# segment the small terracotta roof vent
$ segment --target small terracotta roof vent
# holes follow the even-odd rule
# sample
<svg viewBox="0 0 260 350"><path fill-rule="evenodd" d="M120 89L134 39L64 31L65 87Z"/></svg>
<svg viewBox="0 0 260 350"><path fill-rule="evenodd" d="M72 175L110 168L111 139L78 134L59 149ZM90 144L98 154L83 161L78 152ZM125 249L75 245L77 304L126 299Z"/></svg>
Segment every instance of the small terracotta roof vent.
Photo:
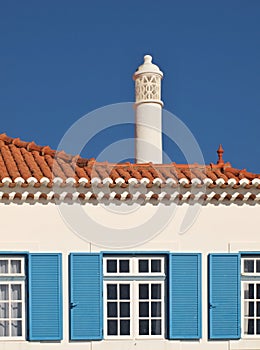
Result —
<svg viewBox="0 0 260 350"><path fill-rule="evenodd" d="M224 164L223 156L224 150L221 144L220 143L218 150L217 149L218 159L217 164L221 164L220 165Z"/></svg>

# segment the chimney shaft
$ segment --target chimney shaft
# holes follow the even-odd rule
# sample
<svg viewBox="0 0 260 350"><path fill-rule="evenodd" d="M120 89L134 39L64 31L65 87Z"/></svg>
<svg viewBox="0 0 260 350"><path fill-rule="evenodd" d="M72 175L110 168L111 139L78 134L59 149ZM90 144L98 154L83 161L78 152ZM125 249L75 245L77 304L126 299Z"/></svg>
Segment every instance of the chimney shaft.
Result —
<svg viewBox="0 0 260 350"><path fill-rule="evenodd" d="M151 162L161 164L162 162L162 111L163 103L161 100L161 81L163 74L158 67L152 63L152 58L149 54L144 57L144 62L135 73L133 77L135 81L135 126L136 130L135 134L135 153L136 163L144 163Z"/></svg>

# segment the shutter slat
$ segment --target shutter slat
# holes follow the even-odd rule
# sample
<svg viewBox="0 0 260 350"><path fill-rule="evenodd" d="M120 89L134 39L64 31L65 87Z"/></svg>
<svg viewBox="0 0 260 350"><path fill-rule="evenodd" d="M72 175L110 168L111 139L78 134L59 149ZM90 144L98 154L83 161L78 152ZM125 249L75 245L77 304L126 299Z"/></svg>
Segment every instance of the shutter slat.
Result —
<svg viewBox="0 0 260 350"><path fill-rule="evenodd" d="M102 339L102 282L101 259L100 254L82 254L76 253L70 255L70 301L71 305L70 314L70 336L71 340L97 340Z"/></svg>
<svg viewBox="0 0 260 350"><path fill-rule="evenodd" d="M213 254L209 255L209 332L209 339L240 339L240 268L240 258L239 254L224 253L222 254Z"/></svg>
<svg viewBox="0 0 260 350"><path fill-rule="evenodd" d="M169 335L170 339L197 339L201 338L201 254L179 254L170 254L169 267Z"/></svg>
<svg viewBox="0 0 260 350"><path fill-rule="evenodd" d="M62 340L62 289L61 266L61 254L38 254L29 254L29 333L29 340Z"/></svg>

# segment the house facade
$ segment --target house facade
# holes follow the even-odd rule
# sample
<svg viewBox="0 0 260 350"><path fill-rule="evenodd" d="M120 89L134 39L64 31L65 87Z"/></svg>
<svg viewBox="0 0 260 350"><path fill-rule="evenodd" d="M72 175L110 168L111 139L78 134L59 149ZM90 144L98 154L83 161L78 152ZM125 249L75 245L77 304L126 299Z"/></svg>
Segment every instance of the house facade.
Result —
<svg viewBox="0 0 260 350"><path fill-rule="evenodd" d="M152 62L150 56L146 56L144 63L134 75L136 86L136 163L114 164L73 156L2 134L0 138L0 204L1 208L0 265L0 349L16 350L25 349L68 349L115 350L142 349L217 350L260 349L260 250L259 223L260 175L235 168L223 160L223 148L219 147L217 164L161 164L161 103L160 88L162 73ZM151 142L156 147L151 152Z"/></svg>

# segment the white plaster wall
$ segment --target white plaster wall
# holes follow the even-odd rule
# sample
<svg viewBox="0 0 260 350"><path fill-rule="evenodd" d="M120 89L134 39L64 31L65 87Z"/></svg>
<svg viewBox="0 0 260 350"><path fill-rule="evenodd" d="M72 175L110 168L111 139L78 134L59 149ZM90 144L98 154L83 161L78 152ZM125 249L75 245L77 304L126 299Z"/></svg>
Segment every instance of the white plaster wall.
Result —
<svg viewBox="0 0 260 350"><path fill-rule="evenodd" d="M146 242L138 246L130 248L130 250L153 250L189 252L202 252L203 308L203 338L199 341L174 341L162 340L146 341L142 340L124 341L69 342L68 287L68 256L70 252L84 252L110 250L82 239L73 232L64 221L55 205L51 204L46 205L38 204L32 205L26 204L20 205L14 204L8 205L0 204L0 218L1 226L0 241L1 251L59 252L63 252L63 287L64 299L63 303L64 319L64 340L60 343L49 343L0 341L0 350L41 349L51 350L60 349L125 350L134 349L147 350L166 350L170 349L185 350L215 350L260 349L260 340L220 341L207 341L207 253L219 252L260 251L260 237L259 233L260 221L260 206L214 205L210 204L201 208L198 216L188 230L180 235L179 231L183 220L187 220L188 205L155 207L149 204L133 209L124 204L120 213L114 206L106 207L93 206L88 204L84 206L85 214L94 217L96 222L100 223L104 226L96 226L97 234L106 237L108 227L116 230L123 227L130 236L134 227L146 222L145 230L149 230L149 224L154 217L161 225L162 231L151 239L147 238ZM172 215L169 220L168 211L172 211ZM88 225L88 220L81 225ZM90 226L84 228L87 232ZM95 224L90 230L95 230ZM168 216L169 222L165 220ZM131 214L126 213L132 210Z"/></svg>

